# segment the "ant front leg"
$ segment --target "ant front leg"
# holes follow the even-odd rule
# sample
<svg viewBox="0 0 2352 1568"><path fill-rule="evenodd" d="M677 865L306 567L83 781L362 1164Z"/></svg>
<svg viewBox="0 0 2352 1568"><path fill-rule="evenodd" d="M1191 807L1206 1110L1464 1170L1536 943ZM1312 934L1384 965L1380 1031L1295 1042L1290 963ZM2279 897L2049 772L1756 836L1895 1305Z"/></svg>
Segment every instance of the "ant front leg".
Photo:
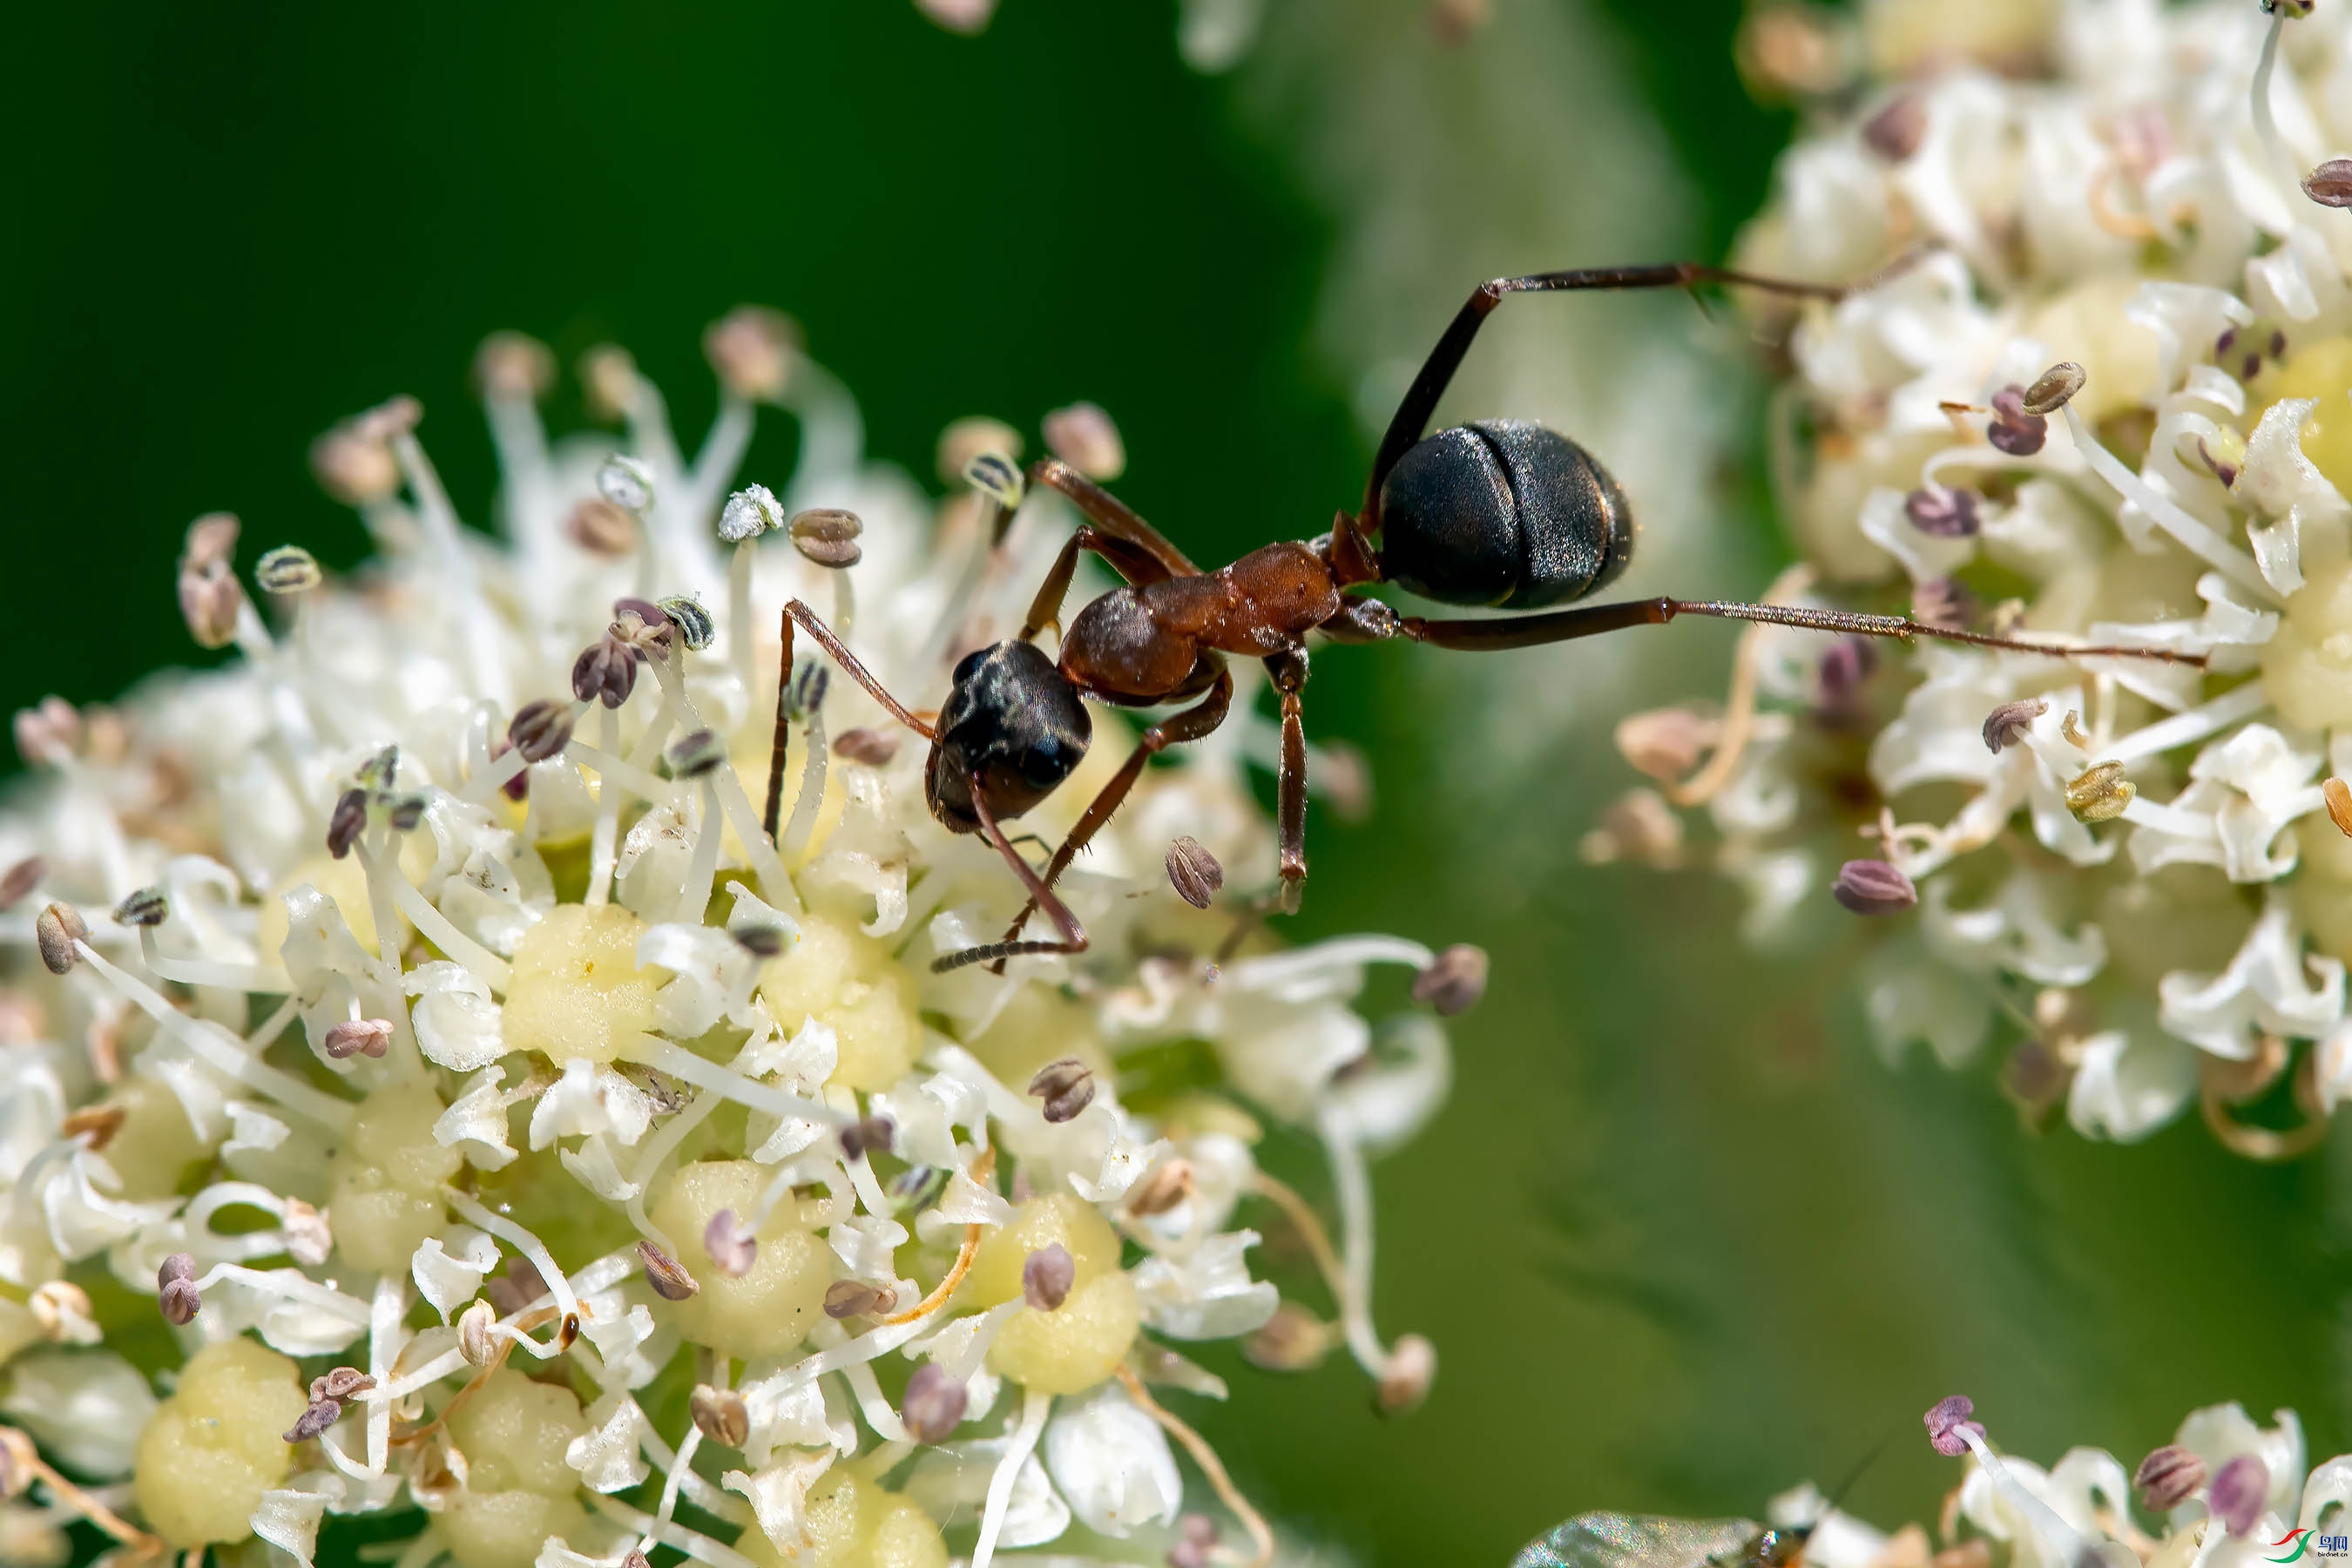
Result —
<svg viewBox="0 0 2352 1568"><path fill-rule="evenodd" d="M1091 550L1112 566L1128 584L1138 585L1167 580L1172 574L1162 561L1130 542L1102 531L1090 524L1082 524L1064 546L1034 600L1018 639L1030 642L1049 624L1058 626L1061 607L1066 596L1080 552Z"/></svg>
<svg viewBox="0 0 2352 1568"><path fill-rule="evenodd" d="M1102 532L1127 542L1156 560L1164 569L1161 575L1184 576L1202 575L1201 569L1160 532L1108 490L1056 458L1045 458L1032 464L1027 471L1032 484L1052 489L1064 495Z"/></svg>
<svg viewBox="0 0 2352 1568"><path fill-rule="evenodd" d="M776 839L781 816L782 778L788 749L795 623L803 627L841 668L899 721L930 742L937 738L934 727L919 719L891 695L811 607L796 598L788 603L780 622L780 672L770 772L763 811L763 826L772 843Z"/></svg>
<svg viewBox="0 0 2352 1568"><path fill-rule="evenodd" d="M1276 908L1284 914L1298 912L1307 871L1304 847L1307 763L1300 694L1308 674L1307 655L1301 649L1266 658L1264 662L1281 701L1281 736L1278 777L1278 860L1280 887Z"/></svg>
<svg viewBox="0 0 2352 1568"><path fill-rule="evenodd" d="M1038 889L1050 890L1076 857L1111 817L1139 778L1150 758L1170 746L1196 741L1214 731L1229 713L1234 687L1230 672L1219 662L1213 683L1200 702L1174 714L1148 729L1118 773L1100 790L1039 877L1024 876L1024 881L1033 886L1032 895L1005 931L1005 942L1016 937L1031 914L1041 907ZM935 961L934 970L944 970L979 960L957 952ZM994 960L1007 955L989 950L973 949Z"/></svg>
<svg viewBox="0 0 2352 1568"><path fill-rule="evenodd" d="M933 971L943 973L972 963L993 961L999 964L1010 957L1038 953L1071 954L1085 952L1089 940L1074 914L1028 865L1006 837L988 805L982 778L974 772L969 778L973 810L983 836L1006 861L1029 890L1030 902L1004 942L957 951L934 961ZM1030 910L1042 909L1058 931L1058 941L1013 941Z"/></svg>

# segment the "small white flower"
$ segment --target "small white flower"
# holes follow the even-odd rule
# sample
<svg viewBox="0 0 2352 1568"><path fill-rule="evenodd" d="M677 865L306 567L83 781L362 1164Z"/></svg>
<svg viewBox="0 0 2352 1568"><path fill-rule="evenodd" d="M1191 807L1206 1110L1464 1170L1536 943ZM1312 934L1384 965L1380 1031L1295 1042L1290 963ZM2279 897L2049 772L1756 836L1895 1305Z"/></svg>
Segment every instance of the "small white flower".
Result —
<svg viewBox="0 0 2352 1568"><path fill-rule="evenodd" d="M624 1394L597 1402L603 1415L590 1414L596 1426L571 1441L564 1453L565 1463L581 1473L583 1484L594 1492L609 1494L626 1490L645 1481L650 1470L641 1452L642 1438L651 1431L649 1423L634 1399Z"/></svg>
<svg viewBox="0 0 2352 1568"><path fill-rule="evenodd" d="M1108 1385L1057 1409L1045 1429L1043 1445L1046 1468L1065 1501L1082 1524L1099 1534L1123 1540L1143 1525L1172 1523L1181 1505L1181 1483L1164 1432L1116 1385Z"/></svg>

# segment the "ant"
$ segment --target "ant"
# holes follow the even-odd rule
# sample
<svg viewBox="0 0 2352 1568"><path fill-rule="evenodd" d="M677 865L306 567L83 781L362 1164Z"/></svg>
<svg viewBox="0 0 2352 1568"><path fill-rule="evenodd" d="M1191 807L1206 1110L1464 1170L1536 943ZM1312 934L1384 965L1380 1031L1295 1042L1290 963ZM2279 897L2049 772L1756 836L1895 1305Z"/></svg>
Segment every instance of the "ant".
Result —
<svg viewBox="0 0 2352 1568"><path fill-rule="evenodd" d="M1486 319L1507 296L1526 292L1739 286L1796 298L1836 300L1875 282L1834 287L1689 263L1560 271L1489 280L1473 291L1412 380L1377 448L1360 510L1338 512L1330 531L1311 541L1274 542L1207 573L1124 503L1066 464L1047 458L1028 467L1028 482L1063 493L1085 518L1041 584L1018 636L963 658L934 723L898 702L803 601L791 601L781 628L788 673L795 622L897 720L931 742L925 789L932 815L951 831L982 835L1021 879L1029 899L1003 940L940 956L935 972L1026 954L1082 952L1089 940L1053 885L1119 806L1154 753L1205 736L1226 719L1234 689L1226 656L1262 658L1281 702L1276 910L1296 912L1305 879L1306 750L1301 705L1310 631L1346 644L1407 639L1466 651L1515 649L1697 616L1882 637L1923 637L2056 657L2137 656L2202 665L2202 658L2152 647L2065 647L1928 625L1907 617L1796 606L1664 597L1554 610L1612 584L1629 563L1636 532L1628 501L1613 479L1582 446L1537 423L1492 419L1422 435ZM1020 856L1000 826L1045 800L1080 763L1092 732L1082 698L1133 708L1193 703L1153 724L1039 873ZM1082 607L1062 633L1056 659L1034 642L1059 616L1080 552L1092 551L1126 581ZM1476 619L1423 619L1347 590L1389 582L1441 604L1540 613ZM1019 939L1031 912L1049 918L1055 939ZM782 756L785 713L780 696L775 754Z"/></svg>

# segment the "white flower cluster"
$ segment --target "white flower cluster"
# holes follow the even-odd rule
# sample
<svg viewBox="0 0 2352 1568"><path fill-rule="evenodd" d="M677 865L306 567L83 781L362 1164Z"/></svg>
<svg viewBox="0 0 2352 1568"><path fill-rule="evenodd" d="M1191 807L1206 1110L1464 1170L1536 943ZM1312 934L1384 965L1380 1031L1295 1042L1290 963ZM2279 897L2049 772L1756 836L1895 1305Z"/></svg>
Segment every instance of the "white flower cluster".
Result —
<svg viewBox="0 0 2352 1568"><path fill-rule="evenodd" d="M537 411L554 366L528 339L493 338L477 367L501 460L503 544L462 529L399 401L331 431L312 454L322 483L361 510L381 555L346 584L290 546L257 557L267 616L239 580L234 519L200 520L180 565L181 604L199 641L238 650L219 670L159 676L115 710L47 702L16 722L35 773L0 815L0 1562L59 1559L67 1521L90 1519L137 1555L169 1548L308 1564L325 1516L407 1511L399 1568L585 1568L666 1550L710 1567L919 1568L1052 1542L1066 1562L1271 1562L1271 1531L1157 1390L1223 1398L1225 1384L1177 1347L1240 1336L1259 1365L1297 1370L1344 1344L1401 1410L1434 1372L1426 1340L1381 1341L1371 1325L1370 1156L1415 1132L1447 1090L1446 1039L1421 1011L1373 1026L1349 1006L1372 964L1432 969L1426 948L1374 935L1284 951L1177 896L1161 867L1173 839L1262 884L1274 857L1244 759L1275 753L1271 723L1249 712L1146 779L1062 888L1095 938L1090 952L932 973L931 958L996 936L1022 900L1006 866L926 811L923 753L852 680L775 668L787 598L814 599L871 670L914 705L936 700L959 657L1014 629L1068 522L1051 496L1021 510L1000 546L977 493L936 503L902 474L865 463L856 406L772 313L744 310L711 329L721 411L698 457L682 457L656 392L617 349L583 362L588 404L628 430L550 442ZM1252 1276L1245 1205L1301 1231L1338 1306L1328 1322ZM1295 1124L1328 1152L1339 1233L1255 1160L1264 1116ZM790 485L727 493L761 401L798 414L803 458ZM1133 746L1108 715L1079 773L1022 826L1057 838ZM1087 405L1049 422L1076 461L1117 462L1116 429ZM942 468L1020 447L1011 429L971 421L948 432ZM1172 1441L1214 1492L1188 1509Z"/></svg>
<svg viewBox="0 0 2352 1568"><path fill-rule="evenodd" d="M1946 1064L1967 1062L2000 1034L2018 1042L2007 1084L2036 1113L2058 1105L2085 1136L2136 1140L2198 1103L2222 1139L2267 1158L2309 1148L2352 1087L2352 1024L2344 986L2352 921L2352 219L2328 208L2352 197L2331 156L2352 146L2352 10L2252 0L2046 0L1969 8L1872 0L1853 42L1887 80L1790 153L1741 262L1758 272L1876 282L1796 323L1771 410L1775 486L1804 562L1775 588L1790 600L1899 584L1916 619L1976 633L2168 649L2201 663L1845 641L1765 626L1748 634L1724 710L1669 710L1628 720L1619 745L1664 787L1622 800L1587 846L1593 855L1673 863L1706 855L1748 888L1753 934L1792 929L1830 901L1888 919L1864 975L1870 1026L1890 1058L1923 1039ZM1705 808L1719 842L1695 851L1674 806Z"/></svg>
<svg viewBox="0 0 2352 1568"><path fill-rule="evenodd" d="M1514 1568L1674 1568L1702 1562L1766 1568L1801 1559L1811 1568L1990 1568L1997 1552L2011 1568L2252 1568L2257 1563L2343 1557L2352 1521L2352 1455L2336 1457L2306 1470L2305 1437L2294 1411L2280 1409L2263 1427L2235 1402L2194 1411L2181 1423L2172 1442L2153 1449L2131 1470L2106 1450L2078 1446L2048 1468L1995 1449L1968 1398L1943 1400L1924 1417L1930 1440L1940 1455L1969 1459L1965 1476L1948 1497L1934 1539L1916 1521L1889 1533L1843 1511L1809 1482L1770 1500L1768 1527L1735 1519L1700 1522L1599 1513L1573 1519L1522 1552Z"/></svg>

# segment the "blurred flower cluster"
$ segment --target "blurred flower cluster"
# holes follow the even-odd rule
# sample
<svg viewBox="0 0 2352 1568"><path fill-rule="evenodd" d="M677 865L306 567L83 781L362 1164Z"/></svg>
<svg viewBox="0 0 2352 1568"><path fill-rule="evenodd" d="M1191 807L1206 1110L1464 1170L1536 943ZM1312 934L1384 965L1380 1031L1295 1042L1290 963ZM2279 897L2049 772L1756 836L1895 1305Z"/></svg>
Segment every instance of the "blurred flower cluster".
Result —
<svg viewBox="0 0 2352 1568"><path fill-rule="evenodd" d="M1252 711L1146 778L1063 889L1094 938L1090 952L933 973L932 957L996 937L1022 900L1006 866L926 810L924 747L821 661L778 670L782 605L811 598L874 673L917 708L936 700L959 658L1013 630L1068 521L1051 497L1020 509L1001 545L968 468L1011 475L1018 433L975 419L942 438L946 500L864 458L856 406L773 313L743 310L709 331L720 412L697 456L681 453L659 394L619 349L592 351L579 369L587 408L626 430L550 439L539 412L556 366L527 338L494 337L476 366L500 459L500 542L461 527L400 399L331 430L312 452L321 484L361 512L379 554L346 581L292 545L247 555L225 514L189 530L178 595L194 639L231 654L210 672L161 674L110 709L49 700L16 721L33 773L0 817L0 1562L60 1563L69 1522L92 1522L130 1559L174 1550L248 1563L310 1560L328 1516L396 1514L369 1535L399 1568L570 1568L669 1561L915 1568L1053 1542L1066 1562L1272 1562L1274 1535L1169 1400L1227 1394L1181 1347L1238 1338L1257 1366L1295 1372L1340 1350L1364 1365L1383 1410L1411 1407L1434 1375L1432 1345L1374 1331L1369 1158L1414 1133L1447 1091L1447 1042L1427 1005L1372 1025L1350 1006L1372 965L1402 965L1437 1011L1475 1001L1484 964L1378 935L1277 951L1215 887L1270 880L1273 839L1244 773L1276 740ZM1255 1158L1268 1121L1292 1126L1328 1155L1338 1228ZM763 402L800 418L802 458L789 484L730 490ZM1108 715L1080 771L1022 826L1057 838L1134 746ZM1333 1303L1321 1314L1253 1274L1247 1208L1276 1223ZM1083 405L1047 419L1048 444L1104 478L1124 460L1108 417Z"/></svg>
<svg viewBox="0 0 2352 1568"><path fill-rule="evenodd" d="M2168 649L2201 664L1843 640L1766 626L1746 634L1725 702L1635 714L1618 731L1621 752L1658 784L1620 799L1586 843L1590 858L1715 865L1746 888L1751 937L1818 938L1842 906L1868 916L1862 975L1869 1025L1890 1058L1922 1040L1948 1066L2005 1044L2004 1085L2031 1117L2063 1110L2085 1136L2138 1139L2196 1105L2231 1148L2270 1158L2311 1147L2352 1085L2344 966L2352 950L2352 10L2299 0L2018 0L1969 6L1872 0L1849 20L1793 5L1759 11L1747 36L1750 72L1813 104L1812 127L1781 162L1773 199L1744 237L1742 266L1812 280L1871 280L1835 304L1766 319L1783 351L1769 433L1774 488L1801 561L1771 591L1789 602L1873 602L1932 625L1989 635ZM1702 812L1714 831L1699 843L1683 812Z"/></svg>
<svg viewBox="0 0 2352 1568"><path fill-rule="evenodd" d="M2132 1470L2102 1448L2074 1447L2048 1468L1997 1450L1969 1398L1954 1395L1925 1414L1927 1435L1937 1454L1968 1459L1965 1475L1948 1495L1933 1537L1916 1521L1889 1533L1842 1510L1810 1482L1773 1500L1767 1514L1778 1542L1741 1521L1696 1522L1594 1513L1570 1521L1522 1552L1515 1568L1609 1568L1640 1556L1636 1547L1656 1542L1661 1561L1784 1563L1798 1545L1811 1568L1989 1568L1997 1561L2015 1568L2235 1568L2346 1555L2347 1504L2352 1504L2352 1456L2335 1457L2307 1470L2305 1436L2294 1411L2280 1409L2264 1427L2235 1403L2196 1410L2181 1423L2172 1441L2150 1450Z"/></svg>

